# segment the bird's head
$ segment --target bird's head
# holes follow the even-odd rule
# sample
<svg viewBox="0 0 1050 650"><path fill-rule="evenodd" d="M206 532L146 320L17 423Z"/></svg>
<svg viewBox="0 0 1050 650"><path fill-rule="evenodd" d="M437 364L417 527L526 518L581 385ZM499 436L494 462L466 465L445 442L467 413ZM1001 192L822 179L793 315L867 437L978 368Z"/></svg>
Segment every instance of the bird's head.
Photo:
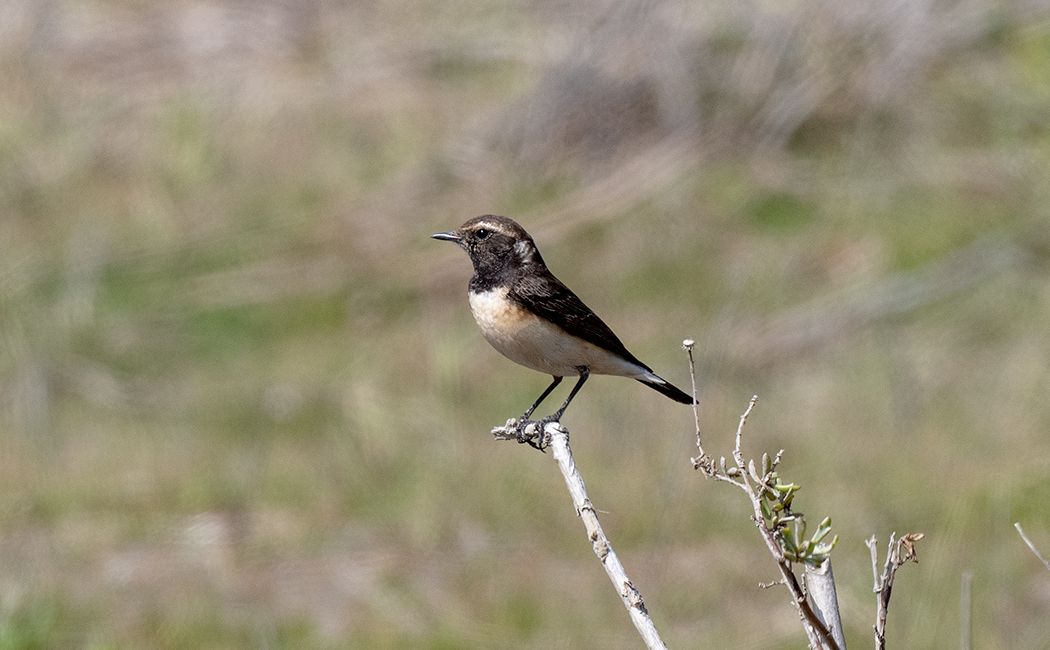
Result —
<svg viewBox="0 0 1050 650"><path fill-rule="evenodd" d="M535 264L543 265L543 261L530 235L516 222L506 217L491 215L485 215L469 220L456 230L432 235L432 238L456 242L468 253L476 271L495 271L519 268Z"/></svg>

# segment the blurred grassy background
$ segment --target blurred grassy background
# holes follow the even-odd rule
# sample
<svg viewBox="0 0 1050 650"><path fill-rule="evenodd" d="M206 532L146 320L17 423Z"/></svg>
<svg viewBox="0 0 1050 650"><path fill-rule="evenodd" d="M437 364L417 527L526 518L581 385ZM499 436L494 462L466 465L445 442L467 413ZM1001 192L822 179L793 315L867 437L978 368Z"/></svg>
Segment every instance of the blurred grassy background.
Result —
<svg viewBox="0 0 1050 650"><path fill-rule="evenodd" d="M638 648L640 643L586 542L550 457L491 439L488 429L521 412L549 380L501 358L484 343L465 306L469 263L461 251L427 237L485 212L510 215L531 230L552 269L602 315L637 355L680 386L689 385L681 339L699 340L706 444L726 454L739 413L759 393L747 440L754 453L787 448L783 474L805 486L796 503L815 520L830 514L841 539L834 558L850 644L868 645L874 612L866 537L924 531L919 565L904 567L893 595L888 636L893 647L957 648L960 574L973 572L974 648L1050 648L1050 579L1010 526L1018 520L1045 554L1050 548L1050 6L1041 1L544 2L112 1L7 0L0 15L0 648ZM567 416L577 459L607 530L670 647L800 648L805 641L784 592L755 587L776 577L737 492L692 472L693 415L633 382L596 377Z"/></svg>

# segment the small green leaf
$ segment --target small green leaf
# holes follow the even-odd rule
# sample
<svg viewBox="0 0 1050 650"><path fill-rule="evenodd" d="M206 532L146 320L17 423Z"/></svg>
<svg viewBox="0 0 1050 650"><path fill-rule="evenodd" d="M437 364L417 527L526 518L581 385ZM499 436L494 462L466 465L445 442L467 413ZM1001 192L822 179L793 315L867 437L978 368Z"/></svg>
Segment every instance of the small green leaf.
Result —
<svg viewBox="0 0 1050 650"><path fill-rule="evenodd" d="M803 547L806 529L806 523L804 519L798 516L794 521L793 532L794 530L795 547Z"/></svg>
<svg viewBox="0 0 1050 650"><path fill-rule="evenodd" d="M812 538L812 543L820 543L827 535L831 531L830 522L830 518L826 518L821 523L816 532Z"/></svg>

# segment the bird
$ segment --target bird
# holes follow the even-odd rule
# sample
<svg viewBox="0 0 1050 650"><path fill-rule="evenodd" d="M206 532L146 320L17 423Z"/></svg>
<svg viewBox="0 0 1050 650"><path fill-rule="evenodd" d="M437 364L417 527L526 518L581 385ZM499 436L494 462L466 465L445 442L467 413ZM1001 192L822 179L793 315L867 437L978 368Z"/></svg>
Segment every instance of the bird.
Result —
<svg viewBox="0 0 1050 650"><path fill-rule="evenodd" d="M694 404L694 398L659 376L630 352L608 326L572 291L549 270L533 239L523 227L509 217L483 215L466 221L458 230L433 234L431 238L457 243L470 256L474 272L468 287L469 306L485 339L505 357L523 366L552 376L552 382L517 421L517 439L537 447L524 432L535 410L567 376L579 376L577 382L560 408L537 423L541 432L547 423L560 421L570 403L591 374L620 376L634 379L679 403Z"/></svg>

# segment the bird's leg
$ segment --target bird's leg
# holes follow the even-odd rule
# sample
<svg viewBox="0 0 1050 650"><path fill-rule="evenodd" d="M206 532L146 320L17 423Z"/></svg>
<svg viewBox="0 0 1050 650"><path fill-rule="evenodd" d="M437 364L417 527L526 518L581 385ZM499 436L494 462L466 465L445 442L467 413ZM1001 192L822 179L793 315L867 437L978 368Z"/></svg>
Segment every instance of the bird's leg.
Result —
<svg viewBox="0 0 1050 650"><path fill-rule="evenodd" d="M527 423L532 414L535 410L554 389L561 383L563 377L558 376L554 376L552 382L528 409L523 414L519 420L520 423Z"/></svg>
<svg viewBox="0 0 1050 650"><path fill-rule="evenodd" d="M589 376L589 368L585 366L577 366L577 370L580 378L558 411L535 422L537 429L533 437L525 435L525 427L532 422L528 418L539 404L561 381L563 377L555 377L552 383L544 392L532 407L527 410L518 424L518 442L526 442L531 446L542 451L544 450L545 425L552 422L559 422L567 407L582 387Z"/></svg>
<svg viewBox="0 0 1050 650"><path fill-rule="evenodd" d="M560 422L560 419L571 401L579 391L589 376L589 368L586 366L578 366L577 369L580 378L571 391L569 395L558 411L541 419L537 424L540 434L540 439L542 442L544 427L551 422Z"/></svg>
<svg viewBox="0 0 1050 650"><path fill-rule="evenodd" d="M531 404L518 420L518 442L525 442L534 447L543 450L543 445L539 445L533 441L534 435L530 436L525 434L525 427L531 424L532 411L535 411L535 407L539 406L542 401L546 399L558 384L562 383L562 377L554 377L554 379L540 397ZM540 440L543 440L543 426L538 433Z"/></svg>
<svg viewBox="0 0 1050 650"><path fill-rule="evenodd" d="M589 376L589 368L586 366L578 366L577 369L580 378L569 394L566 400L556 413L543 419L551 422L556 421L560 421L560 419L570 403L582 387Z"/></svg>

